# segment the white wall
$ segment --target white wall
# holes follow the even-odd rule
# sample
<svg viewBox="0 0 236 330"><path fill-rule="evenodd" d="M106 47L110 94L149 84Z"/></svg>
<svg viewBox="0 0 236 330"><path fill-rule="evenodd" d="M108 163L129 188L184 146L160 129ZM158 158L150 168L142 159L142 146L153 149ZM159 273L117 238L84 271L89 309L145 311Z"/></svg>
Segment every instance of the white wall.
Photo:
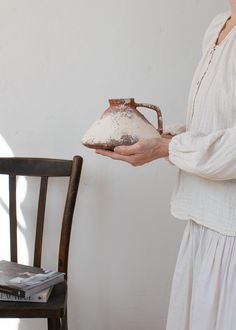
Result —
<svg viewBox="0 0 236 330"><path fill-rule="evenodd" d="M137 100L161 105L165 123L184 121L188 91L192 75L200 55L201 41L205 29L211 18L217 13L228 8L226 0L203 1L199 0L121 0L117 1L111 0L0 0L0 106L2 117L0 122L1 146L1 155L40 156L67 158L80 153L84 158L84 166L72 236L70 262L69 330L164 330L172 275L184 224L173 219L169 211L169 201L175 178L176 169L163 160L138 168L132 168L126 164L103 158L81 146L80 139L86 129L106 108L108 98L133 97ZM46 322L29 320L15 321L1 320L0 329L46 329ZM1 257L7 257L6 241L7 217L1 219ZM33 227L21 215L22 237L28 238L32 235ZM24 241L21 247L21 260L27 261L32 254L30 245ZM23 209L31 202L26 191L32 189L28 182L23 181ZM51 265L51 245L45 259L45 265ZM50 234L46 243L52 244L51 239L54 235ZM0 191L4 202L4 191Z"/></svg>

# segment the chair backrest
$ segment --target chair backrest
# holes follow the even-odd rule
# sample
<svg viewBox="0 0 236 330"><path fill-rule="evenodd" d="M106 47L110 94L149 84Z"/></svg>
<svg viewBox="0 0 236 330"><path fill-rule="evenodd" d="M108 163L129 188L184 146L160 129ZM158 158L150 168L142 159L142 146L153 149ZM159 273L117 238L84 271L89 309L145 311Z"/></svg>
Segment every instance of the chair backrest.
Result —
<svg viewBox="0 0 236 330"><path fill-rule="evenodd" d="M37 215L33 265L37 267L41 266L42 247L44 224L46 201L47 196L48 180L49 177L68 177L69 180L65 205L62 220L59 249L58 254L58 271L64 272L67 279L68 258L71 229L78 188L79 184L83 160L80 156L76 156L71 160L66 160L39 158L0 158L0 174L4 174L9 175L9 207L10 229L10 243L11 261L17 262L17 213L16 190L16 176L26 176L40 177L41 179L40 184Z"/></svg>

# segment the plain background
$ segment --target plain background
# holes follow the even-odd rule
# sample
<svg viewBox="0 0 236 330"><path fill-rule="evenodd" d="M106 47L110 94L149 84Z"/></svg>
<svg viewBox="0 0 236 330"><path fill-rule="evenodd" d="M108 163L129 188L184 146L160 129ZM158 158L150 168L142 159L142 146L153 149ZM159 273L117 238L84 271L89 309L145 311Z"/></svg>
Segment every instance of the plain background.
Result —
<svg viewBox="0 0 236 330"><path fill-rule="evenodd" d="M170 215L169 204L177 169L164 160L156 161L142 167L135 168L123 163L104 158L83 147L80 142L82 135L88 127L108 107L108 98L135 97L138 102L146 102L161 105L165 124L184 122L189 88L193 73L201 54L201 44L204 31L212 18L219 12L227 10L229 6L226 0L116 0L0 0L0 105L1 109L0 132L1 155L65 158L71 158L75 153L84 156L84 166L72 234L69 270L69 330L164 330L165 326L172 275L184 225ZM32 199L27 195L38 182L30 183L22 178L18 192L21 202L19 206L19 236L22 240L20 261L29 262L32 256L32 246L28 241L33 235L34 226L29 215L26 219L21 213L28 210L33 217L36 210L30 206ZM63 190L63 181L50 190L53 207L48 208L47 216L44 265L54 267L52 256L56 252L53 246L56 230L52 227L57 224L62 196L57 194L57 188ZM6 211L8 206L5 191L8 183L3 178L0 187L1 201L0 258L8 258L9 253L7 236L8 222ZM0 329L39 330L46 329L46 320L0 320ZM142 110L154 124L156 118L149 110Z"/></svg>

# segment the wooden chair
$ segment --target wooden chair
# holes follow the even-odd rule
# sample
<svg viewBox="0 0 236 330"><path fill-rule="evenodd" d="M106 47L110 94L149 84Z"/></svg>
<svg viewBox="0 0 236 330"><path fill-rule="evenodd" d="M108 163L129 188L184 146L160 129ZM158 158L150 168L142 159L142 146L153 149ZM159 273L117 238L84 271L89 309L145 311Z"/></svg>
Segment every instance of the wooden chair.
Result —
<svg viewBox="0 0 236 330"><path fill-rule="evenodd" d="M39 267L41 266L42 247L45 211L48 182L48 177L68 177L69 181L64 211L62 218L60 241L58 253L58 271L65 273L65 281L55 286L47 303L40 303L6 302L0 301L0 318L47 318L48 322L48 330L68 330L67 319L67 278L68 258L70 237L73 215L77 195L83 159L79 156L75 156L72 160L45 159L41 158L0 158L0 174L5 174L9 176L9 206L10 228L10 241L11 261L17 262L17 222L16 199L16 176L30 176L41 177L40 189L39 190L38 210L36 222L36 232L34 250L34 258L33 265Z"/></svg>

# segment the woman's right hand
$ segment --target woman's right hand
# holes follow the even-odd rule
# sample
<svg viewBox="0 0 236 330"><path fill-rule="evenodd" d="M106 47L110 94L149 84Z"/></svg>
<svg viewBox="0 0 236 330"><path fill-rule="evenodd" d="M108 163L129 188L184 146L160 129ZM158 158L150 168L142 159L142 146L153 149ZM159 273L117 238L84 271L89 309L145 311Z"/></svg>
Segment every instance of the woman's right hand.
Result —
<svg viewBox="0 0 236 330"><path fill-rule="evenodd" d="M105 150L95 150L98 154L112 158L112 159L124 161L134 166L140 166L157 159L162 158L168 157L169 153L169 147L170 139L165 138L161 137L157 138L147 139L141 140L134 144L129 146L119 146L115 148L113 152Z"/></svg>

